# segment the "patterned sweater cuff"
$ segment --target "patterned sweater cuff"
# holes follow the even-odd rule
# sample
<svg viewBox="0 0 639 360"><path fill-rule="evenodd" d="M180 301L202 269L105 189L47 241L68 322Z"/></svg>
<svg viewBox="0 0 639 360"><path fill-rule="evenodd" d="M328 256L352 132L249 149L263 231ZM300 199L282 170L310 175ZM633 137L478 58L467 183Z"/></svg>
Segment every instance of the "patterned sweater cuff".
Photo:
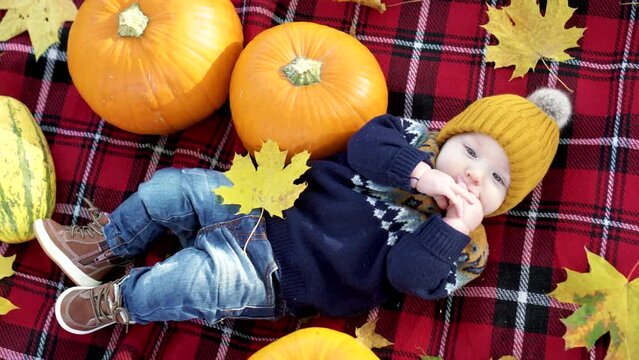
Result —
<svg viewBox="0 0 639 360"><path fill-rule="evenodd" d="M401 148L394 157L392 164L389 170L389 179L391 186L400 187L404 189L410 190L410 174L420 161L424 161L432 167L428 158L427 154L411 146L407 146Z"/></svg>
<svg viewBox="0 0 639 360"><path fill-rule="evenodd" d="M415 232L424 247L432 254L441 260L447 263L452 263L457 261L463 250L471 240L468 236L456 230L444 222L438 214L430 217L428 221L420 228Z"/></svg>

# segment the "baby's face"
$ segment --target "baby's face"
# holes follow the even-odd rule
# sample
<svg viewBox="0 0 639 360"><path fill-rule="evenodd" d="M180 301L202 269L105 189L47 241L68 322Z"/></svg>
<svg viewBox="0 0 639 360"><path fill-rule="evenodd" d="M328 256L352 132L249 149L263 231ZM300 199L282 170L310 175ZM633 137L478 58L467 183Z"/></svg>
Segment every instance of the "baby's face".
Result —
<svg viewBox="0 0 639 360"><path fill-rule="evenodd" d="M458 182L463 182L471 193L477 196L482 204L484 215L492 213L503 203L510 183L510 170L508 157L498 142L489 136L479 133L464 133L450 137L443 145L437 158L435 168L449 175Z"/></svg>

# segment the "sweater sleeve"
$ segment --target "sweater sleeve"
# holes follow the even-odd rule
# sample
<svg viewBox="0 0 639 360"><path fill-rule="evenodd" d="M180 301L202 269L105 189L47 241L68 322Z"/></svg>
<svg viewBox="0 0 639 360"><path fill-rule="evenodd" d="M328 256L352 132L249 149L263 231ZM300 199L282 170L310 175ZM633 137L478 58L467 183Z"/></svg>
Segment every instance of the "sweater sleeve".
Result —
<svg viewBox="0 0 639 360"><path fill-rule="evenodd" d="M426 299L434 299L449 296L456 288L456 262L461 255L462 251L469 242L470 238L444 223L439 215L433 215L414 232L404 235L389 251L386 262L387 277L392 286L400 292L417 296Z"/></svg>
<svg viewBox="0 0 639 360"><path fill-rule="evenodd" d="M347 157L349 165L364 177L381 184L410 190L410 174L419 162L423 161L432 166L429 159L429 155L417 149L416 144L427 135L427 130L424 125L410 120L406 120L387 114L375 118L370 121L350 138L347 149Z"/></svg>

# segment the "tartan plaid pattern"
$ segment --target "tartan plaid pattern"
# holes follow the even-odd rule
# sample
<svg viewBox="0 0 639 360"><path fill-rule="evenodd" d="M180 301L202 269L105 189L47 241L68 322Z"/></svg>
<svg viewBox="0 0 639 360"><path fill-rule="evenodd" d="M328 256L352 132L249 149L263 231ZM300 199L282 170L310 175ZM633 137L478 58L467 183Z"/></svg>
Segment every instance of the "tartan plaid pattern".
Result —
<svg viewBox="0 0 639 360"><path fill-rule="evenodd" d="M575 109L572 123L563 131L558 153L546 178L523 203L505 215L485 221L492 253L483 275L448 299L427 302L410 296L388 303L361 316L339 319L319 317L304 322L289 316L279 321L227 321L209 328L199 321L132 326L126 335L122 326L111 327L89 336L74 336L61 329L54 317L53 305L57 296L71 284L34 241L17 245L0 244L0 256L16 255L15 275L0 282L0 294L21 307L0 318L0 358L7 359L200 359L242 359L281 336L300 327L325 326L351 334L367 320L378 319L377 331L395 344L374 352L383 359L416 359L421 355L438 355L446 359L490 359L512 354L519 359L603 359L609 339L606 335L590 352L582 348L564 351L562 318L569 316L576 306L559 303L545 295L566 277L562 267L587 271L584 247L603 256L627 276L639 257L639 39L637 7L613 1L569 1L578 10L568 24L587 28L580 48L569 51L576 59L563 63L549 62L549 67L572 89ZM435 130L478 97L502 93L528 94L540 86L561 86L542 64L524 78L508 81L512 69L495 69L483 56L488 44L496 42L479 25L487 22L486 3L469 0L428 0L389 8L384 14L354 3L338 3L328 0L233 0L249 41L260 31L287 21L315 21L346 32L354 28L357 38L374 53L388 79L390 113L426 122ZM138 136L112 127L92 112L73 87L66 65L66 41L70 24L62 29L62 43L52 47L36 62L26 33L0 45L0 94L18 98L31 109L48 139L56 166L58 190L54 219L66 224L83 223L89 216L81 206L80 196L92 197L104 210L111 211L158 169L169 166L228 169L234 152L244 151L230 123L228 106L188 130L167 136ZM140 265L155 263L176 247L164 241L136 263Z"/></svg>

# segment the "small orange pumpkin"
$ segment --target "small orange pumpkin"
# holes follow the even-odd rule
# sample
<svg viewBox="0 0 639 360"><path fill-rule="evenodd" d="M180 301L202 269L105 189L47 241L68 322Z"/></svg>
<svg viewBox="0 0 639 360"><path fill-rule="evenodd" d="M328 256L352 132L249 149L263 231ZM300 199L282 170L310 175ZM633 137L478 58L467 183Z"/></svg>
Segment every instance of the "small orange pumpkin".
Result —
<svg viewBox="0 0 639 360"><path fill-rule="evenodd" d="M377 360L379 359L372 351L349 335L332 329L316 327L310 327L295 331L277 340L261 349L251 356L248 360L350 360L354 359L361 360Z"/></svg>
<svg viewBox="0 0 639 360"><path fill-rule="evenodd" d="M262 142L270 138L276 141L281 148L289 151L289 156L304 150L310 150L312 158L321 158L344 149L349 137L370 119L387 111L388 95L384 74L372 53L354 37L327 26L305 22L293 22L276 26L260 33L251 41L240 55L232 74L229 98L233 121L240 139L249 151L259 150Z"/></svg>
<svg viewBox="0 0 639 360"><path fill-rule="evenodd" d="M79 93L96 113L115 126L138 134L164 134L185 128L207 116L220 107L227 99L231 72L243 45L243 29L234 7L230 0L95 0L87 0L81 5L70 31L68 43L68 64L70 74Z"/></svg>

